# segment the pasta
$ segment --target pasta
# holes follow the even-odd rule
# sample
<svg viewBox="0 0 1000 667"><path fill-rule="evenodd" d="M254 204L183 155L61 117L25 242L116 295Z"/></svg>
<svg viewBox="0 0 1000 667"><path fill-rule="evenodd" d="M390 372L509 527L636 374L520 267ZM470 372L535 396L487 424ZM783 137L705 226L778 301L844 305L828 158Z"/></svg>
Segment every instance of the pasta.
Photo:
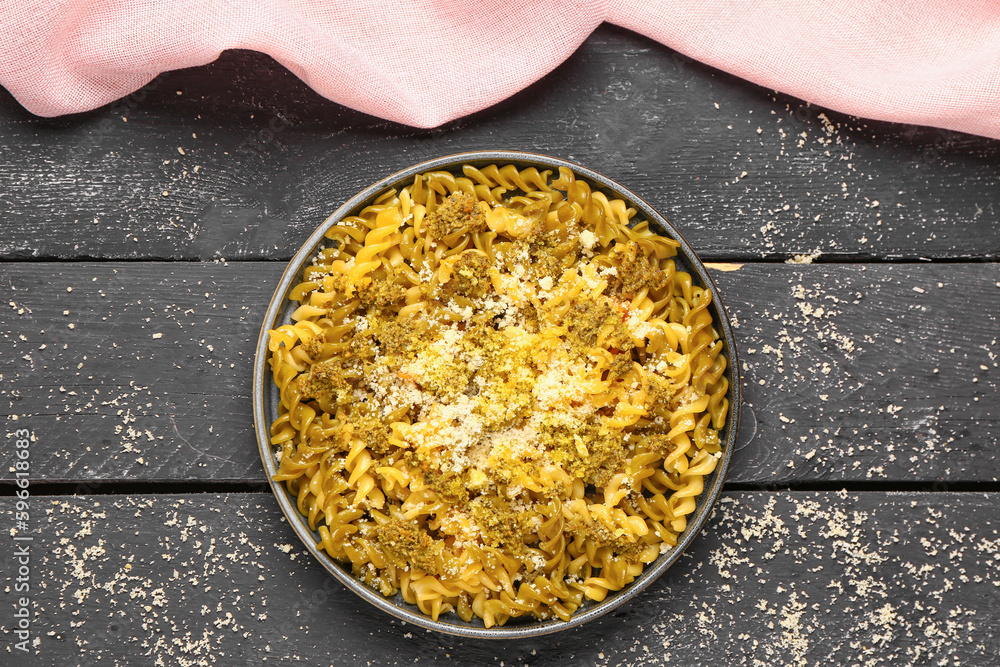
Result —
<svg viewBox="0 0 1000 667"><path fill-rule="evenodd" d="M293 322L269 331L270 366L280 395L279 415L269 429L280 465L274 479L285 483L327 555L350 566L354 575L386 596L400 595L433 619L452 611L467 622L478 616L487 628L520 616L567 619L588 599L598 601L630 584L658 556L675 546L721 453L720 436L729 407L726 356L708 308L713 295L673 264L678 243L654 233L623 200L608 198L563 167L557 172L492 166L419 174L407 187L389 191L327 231L327 241L291 292Z"/></svg>

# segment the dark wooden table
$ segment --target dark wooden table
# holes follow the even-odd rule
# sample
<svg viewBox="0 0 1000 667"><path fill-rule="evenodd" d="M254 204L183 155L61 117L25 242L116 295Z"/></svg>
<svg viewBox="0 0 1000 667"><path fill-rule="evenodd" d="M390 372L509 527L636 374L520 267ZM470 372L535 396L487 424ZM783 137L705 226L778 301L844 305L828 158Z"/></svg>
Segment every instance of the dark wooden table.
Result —
<svg viewBox="0 0 1000 667"><path fill-rule="evenodd" d="M7 429L2 444L2 665L254 665L291 661L327 665L920 665L997 664L1000 645L1000 485L998 481L1000 253L1000 142L931 129L870 122L819 109L717 72L632 34L604 26L551 75L495 108L432 131L414 130L356 113L325 101L264 55L230 52L208 67L164 74L139 93L95 112L54 119L35 118L0 91L0 276L6 295L0 314L0 404ZM746 393L759 422L757 439L736 454L726 492L709 526L675 568L626 608L582 628L525 642L464 641L406 626L356 599L312 560L284 521L263 477L250 419L251 360L262 314L284 265L312 229L350 195L387 174L427 158L473 149L526 149L580 161L624 183L666 213L712 266L722 297L737 321ZM16 530L17 433L30 433L28 519ZM16 650L17 609L22 595L30 602L30 653ZM30 591L18 593L18 559L28 544Z"/></svg>

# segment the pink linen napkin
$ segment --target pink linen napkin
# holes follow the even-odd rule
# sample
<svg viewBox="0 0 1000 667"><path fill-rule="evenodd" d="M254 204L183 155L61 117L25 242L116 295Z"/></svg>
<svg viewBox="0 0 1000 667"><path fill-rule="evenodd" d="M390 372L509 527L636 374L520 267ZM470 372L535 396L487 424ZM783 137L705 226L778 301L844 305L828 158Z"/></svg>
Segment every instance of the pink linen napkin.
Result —
<svg viewBox="0 0 1000 667"><path fill-rule="evenodd" d="M227 48L265 51L327 98L372 115L419 127L432 127L494 104L532 83L564 61L603 20L639 32L691 57L754 82L842 112L877 119L934 126L1000 138L1000 7L998 0L844 0L836 4L794 0L545 0L458 2L454 0L412 0L403 3L372 0L13 0L0 6L0 82L31 112L47 116L90 110L132 93L163 71L209 63Z"/></svg>

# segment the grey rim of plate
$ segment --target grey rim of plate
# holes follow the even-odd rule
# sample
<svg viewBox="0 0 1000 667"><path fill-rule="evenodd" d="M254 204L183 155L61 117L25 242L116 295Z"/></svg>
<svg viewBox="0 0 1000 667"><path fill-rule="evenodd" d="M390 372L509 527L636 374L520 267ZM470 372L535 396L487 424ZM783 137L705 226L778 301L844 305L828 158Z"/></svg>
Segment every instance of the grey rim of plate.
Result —
<svg viewBox="0 0 1000 667"><path fill-rule="evenodd" d="M272 490L287 520L309 551L337 579L368 602L402 620L427 629L465 637L502 639L538 636L579 626L617 608L641 592L676 562L704 526L721 492L737 442L740 419L741 389L738 358L730 322L720 299L717 287L688 243L667 220L641 198L607 177L575 163L539 154L507 151L479 151L446 156L415 165L389 176L358 193L339 208L308 238L286 268L265 315L256 351L253 382L253 414L256 434L262 460ZM387 189L403 187L411 182L415 174L433 170L459 171L464 164L482 167L494 163L515 165L520 169L532 166L556 170L564 166L608 196L622 198L638 211L637 219L649 219L650 229L679 241L678 265L697 276L697 283L712 290L713 298L710 308L716 329L721 331L728 363L725 375L729 381L730 408L723 434L723 455L716 469L705 481L705 489L697 499L697 507L675 547L644 568L642 574L620 591L611 593L600 603L586 601L569 621L554 619L540 621L530 617L511 618L505 626L486 628L479 617L465 623L453 612L433 620L402 599L400 594L388 599L353 577L349 569L317 549L318 534L309 529L306 518L298 512L295 499L287 491L284 484L273 480L277 467L275 448L270 443L270 425L277 416L278 394L268 367L267 331L290 321L291 308L287 296L306 264L325 243L324 233L343 218L358 211ZM739 444L741 449L753 436L753 431ZM749 422L756 421L748 410Z"/></svg>

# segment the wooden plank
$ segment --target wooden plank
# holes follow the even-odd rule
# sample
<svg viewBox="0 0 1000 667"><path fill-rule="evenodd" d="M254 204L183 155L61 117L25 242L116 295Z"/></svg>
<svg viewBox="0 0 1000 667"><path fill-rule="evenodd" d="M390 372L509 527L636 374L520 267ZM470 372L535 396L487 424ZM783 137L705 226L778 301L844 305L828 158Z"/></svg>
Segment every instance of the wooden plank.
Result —
<svg viewBox="0 0 1000 667"><path fill-rule="evenodd" d="M995 264L877 265L746 265L739 270L717 273L716 280L730 314L735 317L747 400L756 412L760 435L735 457L733 480L769 480L773 484L826 480L916 482L997 481L997 436L1000 417L998 364L1000 329L996 305L1000 300L1000 268Z"/></svg>
<svg viewBox="0 0 1000 667"><path fill-rule="evenodd" d="M2 358L3 389L6 409L21 417L11 425L30 425L39 441L32 466L42 478L62 480L239 480L263 478L250 417L251 365L264 310L284 267L278 263L218 264L184 263L31 263L0 265L3 282L11 286L11 300L3 310L3 334L15 353Z"/></svg>
<svg viewBox="0 0 1000 667"><path fill-rule="evenodd" d="M760 422L757 439L737 453L729 481L753 485L829 482L993 482L997 480L998 387L997 300L1000 295L1000 266L991 264L869 265L795 265L766 263L712 268L722 296L735 319L748 399ZM263 312L284 265L280 263L101 263L8 263L0 265L0 281L10 287L10 302L0 310L0 334L9 351L0 358L0 409L9 429L30 428L37 438L32 463L35 479L54 482L173 481L262 482L262 472L251 428L249 393L252 356ZM11 457L12 439L0 440L0 453ZM12 472L4 469L0 479L12 480Z"/></svg>
<svg viewBox="0 0 1000 667"><path fill-rule="evenodd" d="M249 52L230 52L208 67L166 73L137 94L94 112L55 119L34 118L0 90L0 205L4 226L0 256L17 258L206 259L288 258L321 220L354 192L394 171L431 157L483 148L537 151L576 160L614 177L661 209L708 259L748 259L820 252L828 259L997 257L1000 248L1000 142L948 132L864 121L817 109L710 69L627 31L604 25L570 59L538 83L496 107L430 132L403 127L347 110L319 97L272 59Z"/></svg>
<svg viewBox="0 0 1000 667"><path fill-rule="evenodd" d="M1000 573L997 560L1000 501L995 494L737 492L724 495L712 521L677 565L630 604L590 624L543 638L501 642L463 640L407 626L368 605L335 581L297 541L269 494L163 496L37 497L30 500L33 525L30 553L33 653L28 661L13 652L9 612L3 616L6 661L21 665L124 664L253 665L292 661L328 665L530 665L534 667L700 665L876 665L991 664L1000 649ZM7 537L0 544L5 586L14 586L14 541ZM13 498L1 499L6 519L12 514Z"/></svg>

